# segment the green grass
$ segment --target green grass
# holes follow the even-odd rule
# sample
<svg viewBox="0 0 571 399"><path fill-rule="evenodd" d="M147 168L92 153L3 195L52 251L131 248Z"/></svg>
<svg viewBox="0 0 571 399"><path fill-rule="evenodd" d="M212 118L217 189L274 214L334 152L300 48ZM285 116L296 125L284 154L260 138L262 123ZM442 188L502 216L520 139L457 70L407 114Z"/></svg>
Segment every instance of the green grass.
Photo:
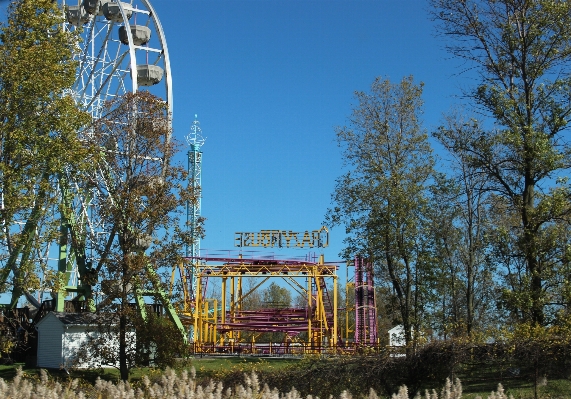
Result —
<svg viewBox="0 0 571 399"><path fill-rule="evenodd" d="M515 399L534 398L534 385L533 378L530 377L530 370L526 370L527 376L512 376L505 370L509 367L505 365L502 367L492 366L480 363L471 367L466 365L459 372L457 376L462 381L463 393L463 398L468 399L473 399L479 396L485 399L489 396L492 391L496 391L500 382L504 388L505 392L509 397L510 393ZM571 380L559 378L561 379L547 379L546 384L542 386L538 386L538 398L571 398Z"/></svg>
<svg viewBox="0 0 571 399"><path fill-rule="evenodd" d="M205 357L201 358L192 358L190 364L195 367L198 376L199 370L206 372L233 368L237 366L270 368L277 369L289 366L300 361L298 359L290 358L249 357Z"/></svg>
<svg viewBox="0 0 571 399"><path fill-rule="evenodd" d="M274 370L286 367L298 361L297 359L273 358L238 357L213 357L193 358L185 364L186 368L195 367L197 379L204 379L215 378L220 375L229 371L240 371L247 372L263 370ZM93 383L99 378L109 381L117 382L120 378L119 370L112 368L101 368L103 369L81 370L70 370L69 375L63 370L52 369L48 370L48 374L54 378L62 380L70 378L77 378L88 382ZM17 367L21 367L27 375L39 374L39 369L34 367L25 367L25 363L16 363L12 365L0 365L0 378L7 380L11 380L16 374ZM162 372L158 369L149 367L144 367L140 368L133 368L130 372L130 381L135 382L141 380L144 375L150 376L158 375Z"/></svg>
<svg viewBox="0 0 571 399"><path fill-rule="evenodd" d="M5 380L11 380L16 374L16 369L19 367L25 368L23 363L20 364L6 365L0 365L0 378L1 378Z"/></svg>
<svg viewBox="0 0 571 399"><path fill-rule="evenodd" d="M284 358L269 358L247 357L205 357L201 358L192 358L189 364L195 368L198 379L209 378L215 378L221 374L231 371L241 371L246 372L266 370L277 370L282 369L298 362L298 359Z"/></svg>
<svg viewBox="0 0 571 399"><path fill-rule="evenodd" d="M119 371L114 368L105 368L103 369L81 370L70 370L69 373L64 370L52 369L47 370L48 373L52 378L60 380L66 380L70 378L76 378L93 384L99 378L106 380L115 382L119 381L120 377ZM16 375L17 368L21 367L27 376L39 375L39 368L33 367L26 367L24 363L16 363L12 365L0 365L0 378L9 381ZM131 371L131 380L136 381L142 379L143 375L147 375L160 372L161 371L151 368L136 368Z"/></svg>
<svg viewBox="0 0 571 399"><path fill-rule="evenodd" d="M538 397L546 399L549 398L571 398L571 381L567 380L548 380L546 385L538 387ZM518 380L510 379L512 380L502 382L506 395L512 395L514 399L530 399L534 398L534 391L533 382L529 381ZM497 390L498 385L487 382L477 385L468 385L463 383L463 399L474 399L478 396L485 399L489 396L491 392Z"/></svg>

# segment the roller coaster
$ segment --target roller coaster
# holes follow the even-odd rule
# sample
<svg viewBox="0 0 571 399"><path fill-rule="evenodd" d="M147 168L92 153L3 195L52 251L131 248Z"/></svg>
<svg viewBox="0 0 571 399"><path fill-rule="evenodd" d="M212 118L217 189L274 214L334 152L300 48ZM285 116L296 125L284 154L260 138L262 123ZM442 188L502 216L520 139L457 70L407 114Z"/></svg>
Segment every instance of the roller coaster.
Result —
<svg viewBox="0 0 571 399"><path fill-rule="evenodd" d="M304 333L312 346L322 346L326 341L336 346L338 338L337 294L337 266L324 263L322 255L318 262L313 262L247 259L240 256L236 258L193 258L190 265L196 278L196 288L193 299L189 292L185 292L183 320L188 320L194 331L194 343L197 350L216 343L239 342L243 332L281 332L290 339ZM247 309L243 307L244 299L269 280L278 278L285 282L294 290L302 295L306 303L305 308L275 308ZM208 280L221 279L221 298L206 298L206 290ZM243 278L253 278L257 280L255 286L249 290L244 290ZM183 277L186 270L181 266L179 271Z"/></svg>
<svg viewBox="0 0 571 399"><path fill-rule="evenodd" d="M311 353L350 348L361 345L376 345L378 341L376 325L376 308L371 265L359 257L348 264L355 267L355 281L348 284L348 295L355 293L353 306L348 300L342 307L339 301L339 262L327 263L322 255L315 261L246 258L239 253L237 257L205 257L187 258L185 262L172 269L171 282L182 281L182 293L175 303L181 320L193 334L191 342L195 353L237 352L244 353L285 353L296 352ZM278 280L302 298L305 305L296 307L263 306L252 310L244 306L247 298L272 280ZM212 279L219 281L221 289L218 297L207 297L207 286ZM275 342L256 342L256 336L265 333L274 333ZM255 284L245 288L244 279L254 280ZM345 311L344 330L340 324L340 314Z"/></svg>

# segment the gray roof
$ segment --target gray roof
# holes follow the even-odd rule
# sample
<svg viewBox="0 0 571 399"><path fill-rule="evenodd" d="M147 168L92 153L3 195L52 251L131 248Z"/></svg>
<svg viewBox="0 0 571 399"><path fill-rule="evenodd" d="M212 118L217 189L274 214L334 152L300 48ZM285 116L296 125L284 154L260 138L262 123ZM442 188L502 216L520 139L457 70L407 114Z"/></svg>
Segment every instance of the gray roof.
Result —
<svg viewBox="0 0 571 399"><path fill-rule="evenodd" d="M48 316L49 314L53 314L56 318L64 324L78 326L82 325L107 324L113 323L114 319L116 319L116 315L106 314L100 314L87 312L81 313L50 312L44 318Z"/></svg>
<svg viewBox="0 0 571 399"><path fill-rule="evenodd" d="M56 312L52 312L54 316L64 324L69 325L92 325L97 323L98 319L100 319L100 315L93 313L88 312L78 313Z"/></svg>

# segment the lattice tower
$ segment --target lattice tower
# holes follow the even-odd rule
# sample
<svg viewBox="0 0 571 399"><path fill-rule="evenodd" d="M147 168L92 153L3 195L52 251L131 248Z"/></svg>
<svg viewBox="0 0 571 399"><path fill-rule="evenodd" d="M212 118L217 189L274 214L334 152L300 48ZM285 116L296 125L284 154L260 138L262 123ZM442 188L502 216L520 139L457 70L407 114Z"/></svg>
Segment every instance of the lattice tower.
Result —
<svg viewBox="0 0 571 399"><path fill-rule="evenodd" d="M186 257L191 259L192 265L200 255L200 235L199 228L201 209L201 181L202 159L202 153L201 149L205 141L200 126L197 115L195 115L195 119L192 124L189 133L185 136L187 143L190 147L188 153L188 185L193 188L195 193L197 193L196 200L191 203L187 203L187 223L190 229L192 239L192 243L186 247ZM196 283L196 278L192 272L193 268L191 266L188 280L191 298L194 298Z"/></svg>
<svg viewBox="0 0 571 399"><path fill-rule="evenodd" d="M354 339L356 344L375 344L378 338L377 325L377 321L375 294L373 270L372 264L358 255L355 259L355 309L356 313L355 318L355 337Z"/></svg>

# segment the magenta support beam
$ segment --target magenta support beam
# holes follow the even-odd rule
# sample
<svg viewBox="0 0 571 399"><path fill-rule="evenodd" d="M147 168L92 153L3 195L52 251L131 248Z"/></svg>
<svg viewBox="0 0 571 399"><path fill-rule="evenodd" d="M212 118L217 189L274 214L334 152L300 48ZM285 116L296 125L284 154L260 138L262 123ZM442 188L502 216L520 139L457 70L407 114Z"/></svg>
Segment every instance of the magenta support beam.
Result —
<svg viewBox="0 0 571 399"><path fill-rule="evenodd" d="M377 329L377 316L375 296L374 277L372 264L368 261L366 265L367 285L367 304L369 331L369 343L376 343L378 338Z"/></svg>
<svg viewBox="0 0 571 399"><path fill-rule="evenodd" d="M377 318L373 269L371 262L365 260L358 255L355 259L355 333L354 340L356 344L375 344L378 338L377 327Z"/></svg>
<svg viewBox="0 0 571 399"><path fill-rule="evenodd" d="M363 317L364 298L363 297L363 260L360 256L356 256L355 261L355 329L354 342L357 344L364 343L364 323L365 321Z"/></svg>

